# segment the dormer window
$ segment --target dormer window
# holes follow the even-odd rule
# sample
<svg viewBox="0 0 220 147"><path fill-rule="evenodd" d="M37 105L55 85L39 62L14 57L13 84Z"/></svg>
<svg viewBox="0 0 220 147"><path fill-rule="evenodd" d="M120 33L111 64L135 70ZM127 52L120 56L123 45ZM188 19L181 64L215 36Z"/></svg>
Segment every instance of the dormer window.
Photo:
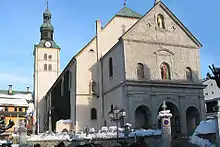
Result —
<svg viewBox="0 0 220 147"><path fill-rule="evenodd" d="M159 28L164 29L165 29L165 27L164 16L162 14L158 14L157 19L157 24Z"/></svg>

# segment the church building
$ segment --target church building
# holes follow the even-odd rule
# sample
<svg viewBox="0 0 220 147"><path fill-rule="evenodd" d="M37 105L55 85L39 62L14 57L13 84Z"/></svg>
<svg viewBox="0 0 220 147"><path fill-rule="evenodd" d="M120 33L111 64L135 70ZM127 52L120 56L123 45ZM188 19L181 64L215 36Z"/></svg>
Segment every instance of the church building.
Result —
<svg viewBox="0 0 220 147"><path fill-rule="evenodd" d="M103 27L100 20L96 20L96 34L94 38L72 58L61 74L59 76L59 53L60 49L55 43L52 38L53 28L50 22L50 18L51 14L44 14L45 21L41 30L41 39L40 44L35 47L35 96L38 100L38 109L41 116L40 125L40 131L45 131L49 129L50 123L53 131L57 130L55 126L56 122L62 119L72 119L74 131L83 130L87 127L98 129L102 126L110 126L115 125L110 119L108 114L112 107L116 106L125 110L127 114L125 118L119 123L122 127L126 122L131 123L133 128L156 129L160 126L160 122L157 117L164 99L168 108L174 116L171 118L172 134L180 134L184 135L191 134L200 121L205 119L205 110L203 90L205 86L202 84L200 72L200 49L202 45L193 35L167 7L162 1L156 1L153 6L145 15L141 15L126 6L126 5ZM53 116L49 122L49 115ZM47 55L52 55L51 60ZM52 70L47 66L52 65ZM54 62L49 61L54 60Z"/></svg>

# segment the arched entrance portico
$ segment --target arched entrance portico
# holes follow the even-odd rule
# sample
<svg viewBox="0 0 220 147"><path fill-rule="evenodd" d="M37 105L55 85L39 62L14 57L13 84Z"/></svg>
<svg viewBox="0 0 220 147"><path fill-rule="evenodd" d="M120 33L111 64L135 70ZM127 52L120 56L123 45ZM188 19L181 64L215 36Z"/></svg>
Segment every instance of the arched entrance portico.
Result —
<svg viewBox="0 0 220 147"><path fill-rule="evenodd" d="M139 128L148 129L151 127L151 114L150 110L147 106L143 105L142 105L138 107L137 107L135 111L135 128Z"/></svg>
<svg viewBox="0 0 220 147"><path fill-rule="evenodd" d="M166 102L167 107L166 110L170 110L171 114L172 114L171 121L171 128L172 136L179 135L181 133L180 130L180 115L179 110L177 106L171 102ZM161 120L159 120L158 123L158 127L161 128ZM162 103L159 109L158 113L159 115L159 113L162 109Z"/></svg>
<svg viewBox="0 0 220 147"><path fill-rule="evenodd" d="M200 114L197 108L193 106L191 106L187 108L186 113L187 129L188 135L192 135L192 134L198 125L199 125L200 121Z"/></svg>

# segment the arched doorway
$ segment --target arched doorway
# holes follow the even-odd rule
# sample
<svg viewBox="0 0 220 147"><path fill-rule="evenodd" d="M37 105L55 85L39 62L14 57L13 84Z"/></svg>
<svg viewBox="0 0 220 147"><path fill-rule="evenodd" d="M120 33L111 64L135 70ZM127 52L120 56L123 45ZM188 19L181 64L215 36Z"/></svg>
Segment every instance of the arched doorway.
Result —
<svg viewBox="0 0 220 147"><path fill-rule="evenodd" d="M195 107L191 106L187 108L186 113L187 129L188 135L192 135L192 134L198 125L199 125L200 121L200 115L198 109Z"/></svg>
<svg viewBox="0 0 220 147"><path fill-rule="evenodd" d="M178 107L174 104L170 102L166 102L167 107L166 110L170 110L171 114L172 114L171 121L171 130L172 136L179 135L181 133L180 130L180 115ZM158 126L161 130L161 120L159 120L158 122ZM159 115L159 112L163 109L162 107L162 103L159 109L158 113Z"/></svg>
<svg viewBox="0 0 220 147"><path fill-rule="evenodd" d="M148 129L151 127L151 114L150 110L147 106L143 105L139 106L135 111L135 128L139 128Z"/></svg>

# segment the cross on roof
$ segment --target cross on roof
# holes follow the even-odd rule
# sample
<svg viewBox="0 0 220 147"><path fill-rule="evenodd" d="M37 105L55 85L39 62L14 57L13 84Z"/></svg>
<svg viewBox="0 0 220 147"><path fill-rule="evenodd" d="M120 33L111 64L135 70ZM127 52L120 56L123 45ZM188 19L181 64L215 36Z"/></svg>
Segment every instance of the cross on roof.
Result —
<svg viewBox="0 0 220 147"><path fill-rule="evenodd" d="M49 4L48 0L46 0L46 7L48 10L48 2Z"/></svg>
<svg viewBox="0 0 220 147"><path fill-rule="evenodd" d="M127 2L127 0L124 0L124 6L126 6Z"/></svg>

